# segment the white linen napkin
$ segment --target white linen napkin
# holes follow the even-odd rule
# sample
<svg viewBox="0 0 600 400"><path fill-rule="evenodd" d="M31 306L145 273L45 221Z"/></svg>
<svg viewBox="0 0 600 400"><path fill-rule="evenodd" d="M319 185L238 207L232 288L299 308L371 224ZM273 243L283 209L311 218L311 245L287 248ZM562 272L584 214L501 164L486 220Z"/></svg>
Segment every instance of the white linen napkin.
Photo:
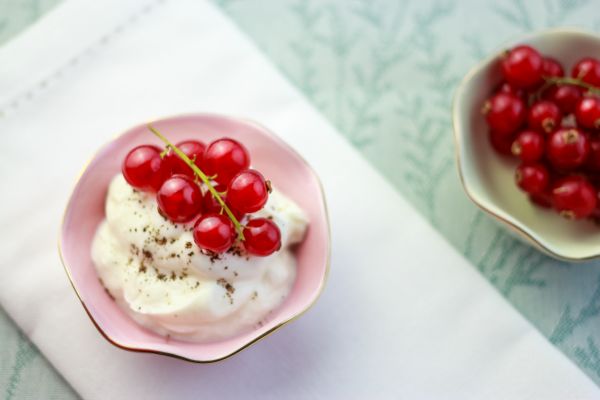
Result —
<svg viewBox="0 0 600 400"><path fill-rule="evenodd" d="M318 112L269 63L227 18L205 1L184 0L158 3L142 0L68 0L30 30L0 51L0 130L2 137L0 164L0 303L82 397L94 399L224 398L360 398L530 399L600 398L600 389L517 313L415 210L386 183ZM232 358L215 364L198 365L155 355L131 353L112 347L93 327L72 290L57 255L56 238L62 212L78 170L97 147L131 125L156 117L196 111L210 111L249 117L269 127L299 151L321 175L329 205L332 230L332 267L328 284L318 304L304 316Z"/></svg>

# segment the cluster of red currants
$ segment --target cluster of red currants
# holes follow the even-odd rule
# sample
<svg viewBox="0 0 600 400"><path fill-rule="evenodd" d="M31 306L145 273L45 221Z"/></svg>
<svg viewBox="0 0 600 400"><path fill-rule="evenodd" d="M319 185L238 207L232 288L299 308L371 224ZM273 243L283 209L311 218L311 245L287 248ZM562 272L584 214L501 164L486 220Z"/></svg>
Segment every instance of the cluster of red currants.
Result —
<svg viewBox="0 0 600 400"><path fill-rule="evenodd" d="M573 66L570 77L565 77L563 66L555 59L543 56L533 47L522 45L507 51L501 61L502 72L504 80L482 108L490 129L490 141L494 149L501 154L516 156L521 162L516 171L515 177L517 185L528 194L534 203L548 208L552 207L565 217L578 219L590 217L600 218L600 202L598 198L598 188L600 184L600 60L588 57L582 59Z"/></svg>
<svg viewBox="0 0 600 400"><path fill-rule="evenodd" d="M241 143L229 138L222 138L212 142L207 146L200 141L189 140L173 145L168 144L166 152L154 145L142 145L134 148L127 154L122 165L122 173L128 183L138 190L156 193L159 214L175 223L185 223L196 220L193 230L194 241L203 250L214 253L222 253L230 249L238 236L248 253L259 256L267 256L281 248L281 236L279 228L272 220L265 218L251 218L242 226L240 222L246 215L259 211L266 204L271 188L261 173L250 168L250 157L248 151ZM178 150L186 156L187 160L178 155Z"/></svg>

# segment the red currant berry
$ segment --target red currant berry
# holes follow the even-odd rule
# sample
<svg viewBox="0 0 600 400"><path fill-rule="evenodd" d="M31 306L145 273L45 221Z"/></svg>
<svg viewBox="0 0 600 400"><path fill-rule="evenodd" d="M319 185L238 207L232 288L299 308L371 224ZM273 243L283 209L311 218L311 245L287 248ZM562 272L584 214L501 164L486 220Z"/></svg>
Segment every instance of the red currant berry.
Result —
<svg viewBox="0 0 600 400"><path fill-rule="evenodd" d="M545 57L543 61L542 76L545 77L564 77L564 70L560 62L553 58L549 57Z"/></svg>
<svg viewBox="0 0 600 400"><path fill-rule="evenodd" d="M530 200L535 204L544 208L552 208L553 206L551 193L547 190L538 193L532 194L529 195Z"/></svg>
<svg viewBox="0 0 600 400"><path fill-rule="evenodd" d="M227 216L219 214L212 213L206 214L199 218L194 227L193 234L195 243L202 249L217 253L222 253L226 251L232 246L236 233L232 222Z"/></svg>
<svg viewBox="0 0 600 400"><path fill-rule="evenodd" d="M500 134L494 131L489 131L489 139L492 146L496 152L502 155L511 155L511 147L513 143L513 139L512 135Z"/></svg>
<svg viewBox="0 0 600 400"><path fill-rule="evenodd" d="M554 167L562 170L575 168L580 166L585 162L590 150L589 145L589 141L587 137L583 132L576 128L563 128L554 132L550 137L547 146L547 155L551 163Z"/></svg>
<svg viewBox="0 0 600 400"><path fill-rule="evenodd" d="M228 186L227 195L228 203L235 209L244 213L252 213L261 209L267 201L269 191L263 175L255 170L248 169L240 172L231 180Z"/></svg>
<svg viewBox="0 0 600 400"><path fill-rule="evenodd" d="M577 104L580 99L582 95L581 90L577 86L571 85L563 85L559 86L553 86L548 92L545 97L556 104L564 114L569 114L574 112Z"/></svg>
<svg viewBox="0 0 600 400"><path fill-rule="evenodd" d="M515 179L518 186L524 191L530 194L542 193L547 188L549 181L549 173L544 165L537 163L533 163L531 164L520 164L516 170Z"/></svg>
<svg viewBox="0 0 600 400"><path fill-rule="evenodd" d="M221 213L222 209L221 205L212 194L208 189L203 196L203 209L205 213ZM223 200L226 200L226 191L227 189L225 185L218 184L214 186L215 190L220 193Z"/></svg>
<svg viewBox="0 0 600 400"><path fill-rule="evenodd" d="M202 194L200 188L192 179L185 175L175 175L164 182L157 194L157 199L158 205L161 215L165 216L170 220L174 222L188 222L195 218L201 211L202 207Z"/></svg>
<svg viewBox="0 0 600 400"><path fill-rule="evenodd" d="M204 172L209 176L216 176L214 180L222 184L227 185L234 175L243 170L248 168L250 164L250 157L247 150L241 143L229 138L221 138L209 144L205 151L203 160Z"/></svg>
<svg viewBox="0 0 600 400"><path fill-rule="evenodd" d="M534 162L541 159L545 150L545 146L544 135L536 131L530 130L525 130L518 134L518 135L511 147L512 154L518 157L525 162Z"/></svg>
<svg viewBox="0 0 600 400"><path fill-rule="evenodd" d="M122 173L127 182L134 188L144 191L150 191L154 192L158 191L163 183L171 174L169 167L160 156L161 150L157 146L149 145L141 145L131 150L126 156L122 165Z"/></svg>
<svg viewBox="0 0 600 400"><path fill-rule="evenodd" d="M590 144L590 151L585 166L588 171L596 173L600 173L600 138L593 138L589 140Z"/></svg>
<svg viewBox="0 0 600 400"><path fill-rule="evenodd" d="M189 140L176 144L177 149L178 148L202 170L202 160L206 146L201 141ZM173 174L182 174L187 175L193 178L195 177L193 170L174 152L171 150L167 156L167 161L170 165Z"/></svg>
<svg viewBox="0 0 600 400"><path fill-rule="evenodd" d="M541 82L543 70L543 58L535 49L529 46L524 45L513 48L506 54L502 61L502 69L505 80L515 87L522 88L530 88L534 87Z"/></svg>
<svg viewBox="0 0 600 400"><path fill-rule="evenodd" d="M525 102L516 96L504 93L500 93L495 95L484 104L482 111L486 117L487 122L491 129L499 134L510 135L520 128L524 123L526 116Z"/></svg>
<svg viewBox="0 0 600 400"><path fill-rule="evenodd" d="M592 218L596 224L600 223L600 209L597 204L597 206L594 210L590 216L590 218ZM600 197L600 194L599 195ZM598 204L598 201L597 202Z"/></svg>
<svg viewBox="0 0 600 400"><path fill-rule="evenodd" d="M243 243L244 247L248 253L259 256L268 256L281 248L281 234L279 229L273 221L265 218L258 218L248 221L243 231L244 235L244 239Z"/></svg>
<svg viewBox="0 0 600 400"><path fill-rule="evenodd" d="M498 87L495 92L496 93L504 93L513 95L522 99L524 99L524 98L526 94L524 90L520 88L517 88L511 85L507 82L502 82Z"/></svg>
<svg viewBox="0 0 600 400"><path fill-rule="evenodd" d="M203 211L206 213L224 213L221 205L212 194L211 192L207 190L204 195L203 200ZM221 197L226 204L230 209L236 218L239 222L245 215L245 214L238 211L233 208L227 201L227 193L226 195L227 187L224 185L219 184L214 187L216 191L220 193Z"/></svg>
<svg viewBox="0 0 600 400"><path fill-rule="evenodd" d="M597 204L597 196L594 187L584 178L580 176L570 176L557 181L553 186L552 191L553 203L556 210L563 216L570 219L579 219L589 217L594 211Z"/></svg>
<svg viewBox="0 0 600 400"><path fill-rule="evenodd" d="M544 100L534 103L529 110L528 117L528 124L530 128L541 132L550 133L557 127L559 126L561 119L561 112L557 105L547 100Z"/></svg>
<svg viewBox="0 0 600 400"><path fill-rule="evenodd" d="M600 129L600 98L596 97L584 97L578 102L575 110L575 114L577 122L580 126L585 128L592 129Z"/></svg>
<svg viewBox="0 0 600 400"><path fill-rule="evenodd" d="M573 68L572 73L572 77L580 79L594 86L600 86L600 60L594 59L596 58L586 57L577 62Z"/></svg>

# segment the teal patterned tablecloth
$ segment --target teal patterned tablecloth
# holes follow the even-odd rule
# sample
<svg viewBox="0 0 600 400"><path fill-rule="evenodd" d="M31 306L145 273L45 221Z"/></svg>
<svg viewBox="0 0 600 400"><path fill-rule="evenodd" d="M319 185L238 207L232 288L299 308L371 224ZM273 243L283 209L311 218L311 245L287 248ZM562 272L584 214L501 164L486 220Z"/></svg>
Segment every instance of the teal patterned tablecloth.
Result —
<svg viewBox="0 0 600 400"><path fill-rule="evenodd" d="M526 32L553 26L574 26L598 32L600 27L599 3L593 0L415 1L369 0L214 0L306 96L362 153L492 284L556 346L600 386L600 262L570 264L556 261L517 241L474 206L463 194L455 168L450 112L453 93L462 76L480 59L496 50L506 41ZM0 313L0 384L6 398L68 398L76 396L4 315ZM0 45L61 0L0 0Z"/></svg>

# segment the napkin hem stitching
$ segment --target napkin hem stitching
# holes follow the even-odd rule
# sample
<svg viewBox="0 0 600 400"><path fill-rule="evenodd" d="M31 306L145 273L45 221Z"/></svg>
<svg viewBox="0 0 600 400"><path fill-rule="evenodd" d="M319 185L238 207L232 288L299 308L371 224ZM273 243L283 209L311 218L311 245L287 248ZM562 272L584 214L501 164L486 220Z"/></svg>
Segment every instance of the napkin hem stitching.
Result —
<svg viewBox="0 0 600 400"><path fill-rule="evenodd" d="M123 21L114 26L109 32L104 34L64 63L53 72L30 86L29 89L25 89L0 106L0 118L4 118L11 112L16 112L25 104L35 99L41 93L67 75L70 70L79 64L86 57L93 54L98 50L115 40L121 34L143 17L148 15L160 5L165 4L167 0L156 0L143 6Z"/></svg>

